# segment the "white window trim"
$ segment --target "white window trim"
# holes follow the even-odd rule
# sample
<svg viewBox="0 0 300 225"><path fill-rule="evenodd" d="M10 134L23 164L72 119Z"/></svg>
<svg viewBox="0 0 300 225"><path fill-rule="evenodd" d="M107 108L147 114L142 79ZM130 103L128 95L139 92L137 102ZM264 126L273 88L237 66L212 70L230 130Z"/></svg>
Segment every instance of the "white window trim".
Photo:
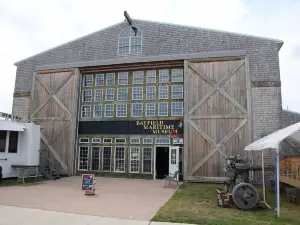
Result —
<svg viewBox="0 0 300 225"><path fill-rule="evenodd" d="M111 87L115 86L116 82L115 75L115 73L107 73L106 75L106 79L105 82L106 80L106 85L107 87ZM108 84L108 79L109 75L113 75L114 79L114 84L110 85L112 84Z"/></svg>
<svg viewBox="0 0 300 225"><path fill-rule="evenodd" d="M144 99L144 95L143 97L144 93L143 90L144 91L143 87L133 87L132 90L132 100L138 101L142 101ZM141 89L142 91L141 93L142 97L141 99L135 99L134 96L134 91L133 90L135 89Z"/></svg>
<svg viewBox="0 0 300 225"><path fill-rule="evenodd" d="M111 172L111 168L112 162L113 158L112 160L113 155L112 152L113 154L112 150L112 146L103 146L102 149L102 160L101 164L102 162L101 166L101 170L104 172ZM105 170L103 169L104 163L103 164L104 156L103 158L104 152L104 148L110 148L110 169L109 170Z"/></svg>
<svg viewBox="0 0 300 225"><path fill-rule="evenodd" d="M112 143L112 138L103 138L103 143L103 144L107 144ZM106 139L111 141L109 142L104 142L104 140L107 140Z"/></svg>
<svg viewBox="0 0 300 225"><path fill-rule="evenodd" d="M89 169L89 163L88 161L87 164L87 169L82 169L78 168L80 167L80 153L81 149L80 148L82 147L87 148L88 153L87 154L87 160L90 161L88 160L89 158L90 150L89 146L79 146L78 159L78 163L77 170L80 171L88 171Z"/></svg>
<svg viewBox="0 0 300 225"><path fill-rule="evenodd" d="M115 88L111 87L107 88L106 87L105 94L105 101L109 101L110 102L114 101L115 97ZM113 100L108 100L107 97L107 92L109 89L113 89Z"/></svg>
<svg viewBox="0 0 300 225"><path fill-rule="evenodd" d="M183 144L184 143L184 139L182 138L174 138L173 140L173 144ZM182 140L182 141L181 142L181 140Z"/></svg>
<svg viewBox="0 0 300 225"><path fill-rule="evenodd" d="M117 173L125 173L126 169L126 147L124 146L115 146L114 157L114 172ZM124 159L123 157L124 163L124 171L116 171L116 152L117 148L123 148L124 150Z"/></svg>
<svg viewBox="0 0 300 225"><path fill-rule="evenodd" d="M183 116L183 111L184 107L183 109L184 105L183 107L183 102L176 102L177 103L181 103L182 107L182 113L179 115L174 115L173 112L173 103L175 103L175 102L171 102L171 116Z"/></svg>
<svg viewBox="0 0 300 225"><path fill-rule="evenodd" d="M144 138L143 139L143 144L150 144L148 145L153 144L153 138ZM151 139L151 142L149 143L145 143L144 139L145 141L145 139L149 139L150 140Z"/></svg>
<svg viewBox="0 0 300 225"><path fill-rule="evenodd" d="M83 77L83 82L82 86L85 87L92 87L93 85L93 75L84 75ZM85 86L85 82L84 81L85 81L85 77L92 77L92 85L90 86Z"/></svg>
<svg viewBox="0 0 300 225"><path fill-rule="evenodd" d="M114 104L105 104L104 107L104 117L108 118L112 118L114 115ZM112 116L107 116L106 113L106 106L108 105L112 105L113 108L112 113L113 111Z"/></svg>
<svg viewBox="0 0 300 225"><path fill-rule="evenodd" d="M134 71L132 75L133 75L132 78L132 84L135 84L140 85L144 84L144 81L145 75L144 71ZM141 83L137 83L133 82L135 81L135 78L136 74L134 73L138 73L136 72L141 73L142 72L143 74L142 78L143 76L143 82ZM139 73L138 75L140 75Z"/></svg>
<svg viewBox="0 0 300 225"><path fill-rule="evenodd" d="M124 86L128 85L128 72L120 72L118 74L118 79L117 84L120 85L126 85ZM127 78L126 79L127 83L125 84L120 84L119 82L120 80L119 79L120 73L122 74L126 74L127 76L126 75Z"/></svg>
<svg viewBox="0 0 300 225"><path fill-rule="evenodd" d="M81 108L81 118L91 118L92 115L91 114L92 114L91 109L91 105L82 105ZM83 107L87 106L90 108L90 115L89 117L83 117Z"/></svg>
<svg viewBox="0 0 300 225"><path fill-rule="evenodd" d="M126 144L126 138L115 138L115 143L118 144ZM119 140L124 140L124 142L120 142L122 143L116 141Z"/></svg>
<svg viewBox="0 0 300 225"><path fill-rule="evenodd" d="M169 99L169 85L161 85L159 86L158 87L158 99L163 99L164 100ZM167 87L167 97L163 98L160 97L160 92L161 94L160 87Z"/></svg>
<svg viewBox="0 0 300 225"><path fill-rule="evenodd" d="M155 70L150 70L146 71L146 83L149 84L155 84L157 79L157 71ZM155 76L153 77L155 77L154 82L148 82L148 71L154 71Z"/></svg>
<svg viewBox="0 0 300 225"><path fill-rule="evenodd" d="M103 89L102 89L96 88L98 89L94 89L94 99L93 97L94 101L94 102L98 102L103 101L103 97L104 96ZM100 90L101 94L101 98L102 100L98 101L96 101L96 94L97 90Z"/></svg>
<svg viewBox="0 0 300 225"><path fill-rule="evenodd" d="M19 153L20 149L20 132L16 131L5 131L6 133L5 147L4 152L0 152L1 155L1 153L4 154L8 154L19 155L20 151ZM18 140L17 147L17 152L9 152L9 146L10 132L17 132L18 134L18 138L17 142Z"/></svg>
<svg viewBox="0 0 300 225"><path fill-rule="evenodd" d="M117 49L118 55L122 56L131 55L140 55L138 54L142 53L143 43L142 33L140 29L138 28L137 27L139 34L140 32L140 35L134 36L131 35L131 31L128 37L128 35L126 36L120 37L119 35L118 40L118 51ZM140 37L141 39L141 45L140 52L132 52L131 47L131 41L132 37ZM127 53L120 53L120 40L126 38L130 39L129 40L129 52ZM128 28L130 29L132 28L130 27ZM121 33L123 31L122 29ZM123 28L126 29L127 29L127 28Z"/></svg>
<svg viewBox="0 0 300 225"><path fill-rule="evenodd" d="M183 69L178 68L176 69L172 69L171 80L173 83L180 83L184 82L184 78ZM182 72L182 76L181 81L174 81L173 78L173 71L177 71L175 70L181 70Z"/></svg>
<svg viewBox="0 0 300 225"><path fill-rule="evenodd" d="M152 102L149 102L145 104L145 116L151 117L156 116L156 103ZM154 110L153 108L154 112L154 115L148 115L147 112L147 104L154 104Z"/></svg>
<svg viewBox="0 0 300 225"><path fill-rule="evenodd" d="M158 80L159 78L159 83L169 83L170 79L170 71L167 69L163 69L159 70L159 75ZM168 81L167 82L161 81L160 76L161 71L168 71Z"/></svg>
<svg viewBox="0 0 300 225"><path fill-rule="evenodd" d="M140 138L136 137L138 138L130 138L130 144L140 144ZM138 142L132 142L132 140L138 140Z"/></svg>
<svg viewBox="0 0 300 225"><path fill-rule="evenodd" d="M169 103L167 102L159 102L158 105L158 116L169 116ZM167 103L167 115L161 115L160 112L160 105L161 103L165 103L163 104Z"/></svg>
<svg viewBox="0 0 300 225"><path fill-rule="evenodd" d="M131 148L130 146L129 153L129 160L130 158L129 163L129 172L135 174L135 173L139 173L140 171L140 157L141 159L140 155L141 157L140 147L136 146L132 146ZM139 159L135 161L138 161L139 163L138 167L138 171L132 172L131 169L132 169L131 166L131 160L132 162L131 156L132 152L131 151L132 148L137 148L139 151Z"/></svg>
<svg viewBox="0 0 300 225"><path fill-rule="evenodd" d="M151 146L147 147L143 147L142 150L142 173L145 174L152 174L153 166L153 147ZM151 148L151 172L144 172L144 149L147 148Z"/></svg>
<svg viewBox="0 0 300 225"><path fill-rule="evenodd" d="M82 138L84 137L80 138L79 139L79 143L84 144L90 143L89 142L89 138L84 138L86 137ZM87 139L88 141L86 142L82 142L82 139Z"/></svg>
<svg viewBox="0 0 300 225"><path fill-rule="evenodd" d="M126 87L120 87L122 88L117 88L117 101L121 101L120 102L124 101L128 101L128 88ZM119 89L126 89L127 91L127 99L123 100L120 100L119 97Z"/></svg>
<svg viewBox="0 0 300 225"><path fill-rule="evenodd" d="M96 74L95 77L95 85L96 87L100 87L105 85L105 78L104 74ZM97 76L101 75L102 75L103 79L103 85L97 85L97 81L96 83L97 79Z"/></svg>
<svg viewBox="0 0 300 225"><path fill-rule="evenodd" d="M103 104L96 104L94 105L93 114L93 118L97 118L102 118L103 110ZM97 116L97 117L95 115L96 109L95 111L96 105L101 105L101 116Z"/></svg>
<svg viewBox="0 0 300 225"><path fill-rule="evenodd" d="M184 88L183 85L172 85L171 88L171 98L174 99L183 99L184 95L183 97ZM173 89L176 87L182 87L182 96L179 98L174 98L173 95Z"/></svg>
<svg viewBox="0 0 300 225"><path fill-rule="evenodd" d="M92 138L92 143L96 143L100 144L101 142L101 138L99 137L96 137ZM99 142L95 142L94 139L99 139L100 141Z"/></svg>
<svg viewBox="0 0 300 225"><path fill-rule="evenodd" d="M156 138L155 140L155 144L162 145L169 145L170 143L170 138ZM156 142L160 139L168 139L168 143L160 143Z"/></svg>
<svg viewBox="0 0 300 225"><path fill-rule="evenodd" d="M124 118L127 117L127 104L125 103L126 104L120 103L122 104L116 104L116 117L120 118ZM122 116L119 116L118 113L118 105L125 105L126 107L125 106L126 109L125 110L126 114Z"/></svg>
<svg viewBox="0 0 300 225"><path fill-rule="evenodd" d="M91 149L91 154L90 167L90 171L100 171L101 169L101 147L99 146L92 146ZM99 148L99 165L98 170L92 170L92 153L94 148Z"/></svg>
<svg viewBox="0 0 300 225"><path fill-rule="evenodd" d="M150 85L146 87L146 100L155 100L157 95L157 90L156 86ZM153 86L155 90L154 93L155 96L154 99L148 98L148 88L153 88ZM152 92L151 93L152 95Z"/></svg>
<svg viewBox="0 0 300 225"><path fill-rule="evenodd" d="M142 103L132 103L131 106L131 116L134 117L142 117L144 112L144 104ZM136 104L142 105L142 114L139 116L137 116L133 115L133 105Z"/></svg>
<svg viewBox="0 0 300 225"><path fill-rule="evenodd" d="M84 89L82 92L82 102L92 102L93 100L93 90L91 89ZM91 94L91 100L90 101L86 101L84 100L84 96L85 92L87 92L88 90Z"/></svg>

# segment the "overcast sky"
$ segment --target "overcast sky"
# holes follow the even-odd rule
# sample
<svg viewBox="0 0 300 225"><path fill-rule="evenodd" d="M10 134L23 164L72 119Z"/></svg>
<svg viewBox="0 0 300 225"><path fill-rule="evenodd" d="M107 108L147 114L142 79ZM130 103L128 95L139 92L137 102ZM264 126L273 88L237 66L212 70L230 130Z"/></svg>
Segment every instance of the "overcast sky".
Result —
<svg viewBox="0 0 300 225"><path fill-rule="evenodd" d="M122 11L127 10L132 18L172 23L237 32L280 39L285 42L280 52L280 62L283 100L283 108L300 112L299 88L300 80L300 0L151 0L147 1L135 0L54 0L0 0L0 25L1 29L0 44L0 65L1 69L0 96L0 112L11 112L16 70L13 64L17 61L71 40L125 20Z"/></svg>

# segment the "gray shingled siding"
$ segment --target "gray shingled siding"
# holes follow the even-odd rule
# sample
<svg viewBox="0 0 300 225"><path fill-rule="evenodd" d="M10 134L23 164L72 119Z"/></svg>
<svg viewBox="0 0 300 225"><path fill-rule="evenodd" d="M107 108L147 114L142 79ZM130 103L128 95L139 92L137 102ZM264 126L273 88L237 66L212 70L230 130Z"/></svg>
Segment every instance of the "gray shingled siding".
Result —
<svg viewBox="0 0 300 225"><path fill-rule="evenodd" d="M282 110L281 119L281 128L284 128L293 124L296 123L300 122L300 113L294 112L287 110Z"/></svg>
<svg viewBox="0 0 300 225"><path fill-rule="evenodd" d="M141 21L136 21L134 25L138 27L142 32L143 37L142 56L149 56L205 52L220 51L246 50L250 61L250 73L252 81L280 81L279 62L278 52L282 44L278 41L274 41L262 38L258 38L242 35L232 34L180 26ZM98 60L113 59L122 57L117 55L118 36L122 28L129 25L125 22L87 36L78 40L63 45L28 59L17 64L18 68L16 77L15 92L27 92L31 90L31 79L35 66L41 65L90 60ZM253 140L280 128L281 104L281 87L254 87L252 91ZM28 107L25 105L26 99L22 104L14 99L13 112L18 112L27 116Z"/></svg>
<svg viewBox="0 0 300 225"><path fill-rule="evenodd" d="M143 51L141 55L149 56L175 54L207 52L246 49L250 59L250 67L251 77L253 81L280 81L279 68L278 51L280 47L280 43L264 39L218 32L178 26L139 21L134 24L142 31L143 37ZM122 23L87 36L81 39L63 45L19 63L18 68L15 88L15 92L30 91L30 77L36 65L41 65L88 60L99 60L112 59L122 57L117 54L118 36L120 32L128 24Z"/></svg>

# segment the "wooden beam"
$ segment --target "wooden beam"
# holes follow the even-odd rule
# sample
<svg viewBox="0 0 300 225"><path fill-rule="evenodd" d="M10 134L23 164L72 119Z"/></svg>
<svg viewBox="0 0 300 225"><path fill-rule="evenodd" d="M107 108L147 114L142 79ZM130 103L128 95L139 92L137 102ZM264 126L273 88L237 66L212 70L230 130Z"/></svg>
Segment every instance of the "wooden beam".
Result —
<svg viewBox="0 0 300 225"><path fill-rule="evenodd" d="M49 143L48 141L42 133L41 134L41 138L46 146L47 146L49 150L50 150L54 157L57 161L62 167L65 171L68 171L68 167L64 162L62 159Z"/></svg>
<svg viewBox="0 0 300 225"><path fill-rule="evenodd" d="M244 114L246 115L248 114L246 110L234 99L230 96L224 91L220 88L217 88L218 91L226 98L237 108Z"/></svg>
<svg viewBox="0 0 300 225"><path fill-rule="evenodd" d="M188 60L184 60L184 145L183 162L184 160L183 167L183 179L185 180L189 179L187 178L188 174L188 170L189 154L188 155L189 149L189 133L188 135L189 130L188 113L188 106L189 102L188 95L188 75L189 77L188 70Z"/></svg>
<svg viewBox="0 0 300 225"><path fill-rule="evenodd" d="M200 69L195 67L192 63L189 63L189 67L198 75L203 79L209 84L213 87L214 86L214 82L208 77L206 75L205 76L201 70L200 72Z"/></svg>
<svg viewBox="0 0 300 225"><path fill-rule="evenodd" d="M53 98L60 107L67 113L69 117L71 117L71 113L70 112L65 106L57 97L56 95L53 95Z"/></svg>
<svg viewBox="0 0 300 225"><path fill-rule="evenodd" d="M214 88L209 92L198 102L197 103L188 113L188 116L191 116L203 103L207 101L209 97L215 93L216 89L217 88Z"/></svg>
<svg viewBox="0 0 300 225"><path fill-rule="evenodd" d="M201 136L205 139L214 147L216 146L216 143L205 133L204 133L194 121L188 120L188 122Z"/></svg>
<svg viewBox="0 0 300 225"><path fill-rule="evenodd" d="M193 182L203 182L220 183L224 183L224 182L229 180L229 178L225 177L211 177L195 176L188 176L188 181Z"/></svg>
<svg viewBox="0 0 300 225"><path fill-rule="evenodd" d="M50 139L49 145L51 145L56 141L59 136L60 138L60 136L70 125L70 123L67 123L65 127L58 133L57 133L53 139L51 141Z"/></svg>
<svg viewBox="0 0 300 225"><path fill-rule="evenodd" d="M225 157L227 156L220 150L222 145L227 142L230 138L244 126L247 121L247 119L244 119L237 128L236 128L229 133L217 144L215 148L210 151L204 158L194 166L191 173L193 174L194 173L202 166L218 151Z"/></svg>
<svg viewBox="0 0 300 225"><path fill-rule="evenodd" d="M288 184L295 187L300 188L300 180L293 179L282 176L280 176L280 181L284 183Z"/></svg>
<svg viewBox="0 0 300 225"><path fill-rule="evenodd" d="M213 83L206 79L205 80L211 85L213 89L204 96L189 112L188 115L190 116L213 94L217 90L226 98L229 100L233 100L231 102L236 105L237 105L236 107L240 109L244 114L248 114L244 112L246 111L242 109L245 109L237 103L237 102L221 89L220 90L220 86L230 78L245 62L245 60L242 60L234 70L229 74L219 81L214 86ZM198 74L200 75L200 76L205 78L206 76ZM193 70L196 72L198 71ZM190 67L190 64L189 65Z"/></svg>
<svg viewBox="0 0 300 225"><path fill-rule="evenodd" d="M72 71L70 71L70 73L67 79L62 82L57 88L54 93L55 94L57 94L60 89L74 76L74 72Z"/></svg>
<svg viewBox="0 0 300 225"><path fill-rule="evenodd" d="M218 82L218 86L220 86L224 84L230 77L234 75L237 71L245 62L245 60L242 60L234 70L230 73L224 77Z"/></svg>
<svg viewBox="0 0 300 225"><path fill-rule="evenodd" d="M219 145L223 145L225 143L237 132L247 123L247 119L244 119L239 125L239 126L235 128L235 129L228 133L228 134L219 144Z"/></svg>
<svg viewBox="0 0 300 225"><path fill-rule="evenodd" d="M70 69L56 69L44 70L40 70L39 69L38 74L46 74L53 73L68 72L72 72L73 70L73 68L68 68Z"/></svg>
<svg viewBox="0 0 300 225"><path fill-rule="evenodd" d="M248 114L247 112L248 120L248 129L249 137L248 135L249 141L248 139L248 144L252 143L253 137L252 130L252 90L251 85L250 68L250 63L249 58L250 57L246 56L245 61L245 69L246 75L245 73L246 78L246 82L247 98L247 108Z"/></svg>
<svg viewBox="0 0 300 225"><path fill-rule="evenodd" d="M219 147L216 147L214 148L203 158L194 166L193 167L191 172L191 176L193 174L207 162L218 150Z"/></svg>
<svg viewBox="0 0 300 225"><path fill-rule="evenodd" d="M47 104L52 97L52 95L48 96L48 97L44 103L43 103L32 113L31 118L31 119L35 119L34 118L39 111Z"/></svg>
<svg viewBox="0 0 300 225"><path fill-rule="evenodd" d="M247 118L247 115L227 115L229 116L223 115L213 115L209 116L189 116L189 119L194 120L202 120L219 119L243 119Z"/></svg>
<svg viewBox="0 0 300 225"><path fill-rule="evenodd" d="M218 59L232 59L232 57L240 59L246 55L246 50L236 50L232 51L215 51L211 52L193 53L184 54L166 55L155 56L137 57L132 57L115 59L103 60L93 60L85 61L70 63L66 63L47 65L41 65L36 67L36 71L47 70L54 70L72 68L92 67L99 66L126 64L153 62L167 61L184 60L191 60L192 59L197 61L204 60L202 61L208 60L212 60L216 61Z"/></svg>
<svg viewBox="0 0 300 225"><path fill-rule="evenodd" d="M71 143L73 143L73 146L71 146L71 149L73 149L73 155L71 160L73 160L72 173L72 175L75 175L77 170L77 165L78 141L77 142L78 137L78 133L80 116L81 111L79 110L75 110L77 111L73 111L70 130L71 139ZM80 72L78 68L76 68L74 72L74 78L76 83L76 87L77 89L75 99L75 103L74 107L78 109L80 104L80 96L79 96L81 92L81 81L82 77Z"/></svg>
<svg viewBox="0 0 300 225"><path fill-rule="evenodd" d="M13 92L13 97L16 98L27 97L31 96L31 92L15 92L14 94Z"/></svg>
<svg viewBox="0 0 300 225"><path fill-rule="evenodd" d="M35 76L35 78L44 88L48 93L50 96L52 94L51 90L47 87L39 77L37 73Z"/></svg>
<svg viewBox="0 0 300 225"><path fill-rule="evenodd" d="M50 121L48 120L53 121L69 121L71 120L70 117L39 117L41 118L35 117L34 120L37 121Z"/></svg>

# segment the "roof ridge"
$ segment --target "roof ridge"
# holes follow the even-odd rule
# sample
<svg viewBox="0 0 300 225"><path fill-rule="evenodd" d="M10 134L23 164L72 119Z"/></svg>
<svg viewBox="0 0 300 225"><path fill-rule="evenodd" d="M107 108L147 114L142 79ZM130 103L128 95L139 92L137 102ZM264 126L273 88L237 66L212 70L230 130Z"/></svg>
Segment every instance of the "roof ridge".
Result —
<svg viewBox="0 0 300 225"><path fill-rule="evenodd" d="M173 26L189 28L201 30L213 31L216 32L234 35L243 36L262 39L276 42L280 44L279 50L283 44L283 40L275 39L264 37L257 36L233 32L225 31L214 29L185 25L169 23L156 21L137 19L133 19L133 22L136 21L144 22L149 23L159 24ZM22 62L33 58L37 56L50 51L59 47L61 47L70 43L95 34L99 32L104 31L106 30L124 23L124 21L122 21L106 27L102 29L96 31L79 37L61 44L45 50L18 61L13 64L17 65Z"/></svg>
<svg viewBox="0 0 300 225"><path fill-rule="evenodd" d="M249 37L262 39L275 41L276 42L283 43L284 41L280 39L265 37L254 35L241 33L228 31L215 29L199 27L187 25L179 24L164 22L149 20L137 19L133 18L133 23L134 21L147 22L159 24L174 26L189 28L198 29L204 30L217 32L222 33L235 34L233 35L245 36Z"/></svg>
<svg viewBox="0 0 300 225"><path fill-rule="evenodd" d="M293 113L299 115L300 115L300 112L293 111L288 109L283 109L283 111L285 111L289 113Z"/></svg>

